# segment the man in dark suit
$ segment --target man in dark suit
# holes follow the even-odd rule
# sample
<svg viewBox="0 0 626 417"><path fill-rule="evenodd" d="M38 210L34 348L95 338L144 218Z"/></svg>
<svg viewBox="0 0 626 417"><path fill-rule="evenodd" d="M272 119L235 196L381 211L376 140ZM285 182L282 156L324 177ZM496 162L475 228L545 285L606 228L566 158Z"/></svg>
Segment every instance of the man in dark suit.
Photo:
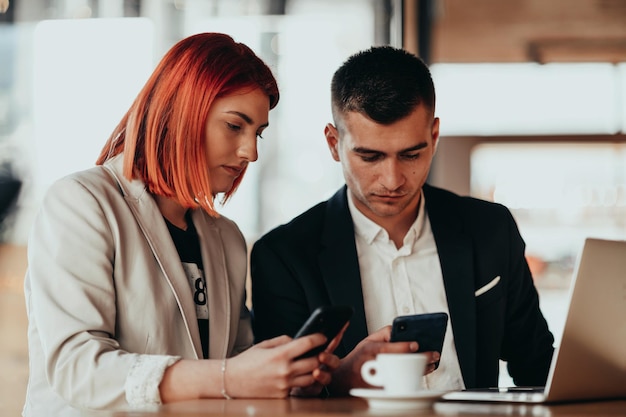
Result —
<svg viewBox="0 0 626 417"><path fill-rule="evenodd" d="M450 318L442 354L431 353L424 383L427 388L440 390L498 386L499 360L504 360L516 385L545 385L555 341L539 308L538 296L525 256L525 244L509 210L501 205L456 194L425 184L439 137L439 120L435 115L435 90L428 68L417 56L393 47L374 47L351 56L334 74L331 86L333 123L325 126L325 135L332 157L341 164L346 184L334 196L266 234L254 244L251 255L253 327L257 341L283 334L293 335L316 307L331 304L349 304L356 311L336 352L342 359L329 388L336 395L346 394L350 388L367 386L360 377L360 365L380 352L408 352L416 350L416 343L389 343L391 321L398 315L445 311Z"/></svg>

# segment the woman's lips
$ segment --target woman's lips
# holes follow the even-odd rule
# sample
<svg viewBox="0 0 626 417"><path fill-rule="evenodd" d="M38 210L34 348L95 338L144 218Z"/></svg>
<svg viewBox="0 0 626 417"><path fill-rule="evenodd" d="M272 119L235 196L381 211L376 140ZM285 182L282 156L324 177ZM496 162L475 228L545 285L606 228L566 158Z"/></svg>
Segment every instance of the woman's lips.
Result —
<svg viewBox="0 0 626 417"><path fill-rule="evenodd" d="M241 174L245 167L239 166L235 166L223 165L224 169L232 176L234 177L238 177Z"/></svg>

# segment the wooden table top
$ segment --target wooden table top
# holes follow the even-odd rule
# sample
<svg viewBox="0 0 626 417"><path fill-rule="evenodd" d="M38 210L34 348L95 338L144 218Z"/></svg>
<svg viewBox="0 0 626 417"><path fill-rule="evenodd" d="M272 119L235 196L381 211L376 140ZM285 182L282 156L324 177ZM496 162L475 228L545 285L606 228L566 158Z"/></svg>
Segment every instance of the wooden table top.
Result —
<svg viewBox="0 0 626 417"><path fill-rule="evenodd" d="M414 416L422 417L437 416L461 416L465 417L478 416L582 417L591 416L626 416L626 400L544 405L487 404L483 403L466 403L447 401L440 401L423 410L386 410L369 408L365 400L358 398L314 399L289 398L282 400L252 399L254 400L238 399L234 400L210 399L175 403L162 406L150 411L117 412L106 415L114 417L137 417L141 416L168 417L174 416L179 417L224 416L241 417L268 416L334 417L351 416L393 416L397 417Z"/></svg>

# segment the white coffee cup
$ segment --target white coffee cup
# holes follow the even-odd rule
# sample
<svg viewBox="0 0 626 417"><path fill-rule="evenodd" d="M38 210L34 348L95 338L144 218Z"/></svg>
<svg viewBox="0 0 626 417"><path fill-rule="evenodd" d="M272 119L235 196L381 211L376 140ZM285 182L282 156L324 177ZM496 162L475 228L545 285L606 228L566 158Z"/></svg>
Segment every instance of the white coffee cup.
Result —
<svg viewBox="0 0 626 417"><path fill-rule="evenodd" d="M427 356L423 354L413 353L381 353L376 356L376 359L365 362L361 368L361 373L363 380L371 385L381 387L389 394L398 395L412 394L418 392L422 386L424 372L427 362Z"/></svg>

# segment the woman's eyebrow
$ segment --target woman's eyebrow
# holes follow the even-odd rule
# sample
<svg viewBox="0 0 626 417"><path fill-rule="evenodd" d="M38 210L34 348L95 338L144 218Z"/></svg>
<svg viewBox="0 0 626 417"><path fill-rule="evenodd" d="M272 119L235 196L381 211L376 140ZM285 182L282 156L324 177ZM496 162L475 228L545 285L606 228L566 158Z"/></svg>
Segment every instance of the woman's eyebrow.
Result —
<svg viewBox="0 0 626 417"><path fill-rule="evenodd" d="M226 111L225 113L229 114L233 114L238 116L244 120L247 124L252 125L254 124L254 120L246 114L241 112L232 110L233 111ZM268 122L264 123L259 127L265 127L270 126Z"/></svg>

